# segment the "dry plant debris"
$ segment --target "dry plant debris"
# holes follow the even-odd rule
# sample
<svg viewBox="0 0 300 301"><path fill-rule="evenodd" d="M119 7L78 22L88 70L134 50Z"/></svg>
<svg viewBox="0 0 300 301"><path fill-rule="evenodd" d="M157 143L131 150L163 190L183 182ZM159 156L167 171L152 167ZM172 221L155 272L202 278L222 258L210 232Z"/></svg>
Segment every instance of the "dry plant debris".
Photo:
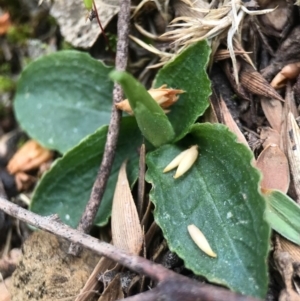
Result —
<svg viewBox="0 0 300 301"><path fill-rule="evenodd" d="M53 158L53 152L43 147L33 140L29 140L19 149L9 162L7 166L8 171L12 174L22 171L26 171L38 168L39 166Z"/></svg>
<svg viewBox="0 0 300 301"><path fill-rule="evenodd" d="M130 253L138 255L142 247L143 241L143 233L137 211L131 192L126 173L126 163L123 163L120 170L115 190L113 201L111 224L112 230L112 236L113 244L117 247L121 249Z"/></svg>
<svg viewBox="0 0 300 301"><path fill-rule="evenodd" d="M0 35L2 35L6 34L8 30L11 25L11 22L9 13L5 12L7 13L2 14L0 17Z"/></svg>
<svg viewBox="0 0 300 301"><path fill-rule="evenodd" d="M170 112L166 109L172 106L179 99L179 95L177 94L181 94L185 91L178 89L167 88L167 85L163 85L159 88L153 88L149 90L148 91L148 92L155 101L163 108L166 113ZM134 115L134 114L128 100L127 99L115 104L115 105L118 109L126 112L130 115Z"/></svg>
<svg viewBox="0 0 300 301"><path fill-rule="evenodd" d="M214 43L213 39L217 39L225 33L227 37L227 45L233 65L234 74L234 78L237 84L239 83L238 70L233 42L234 38L240 39L238 31L246 15L260 15L272 12L275 9L255 10L249 10L243 2L241 1L232 0L232 1L225 0L220 3L218 8L207 8L207 1L197 1L197 8L191 1L183 1L188 4L189 4L192 9L201 14L197 17L191 16L180 16L171 21L170 27L175 28L162 35L162 37L167 37L171 39L176 47L175 54L179 54L190 45L198 41L206 39L210 40ZM160 56L162 63L160 64L156 64L155 67L165 64L168 61L175 56L155 49L152 46L148 46L143 42L134 38L135 41L150 51Z"/></svg>
<svg viewBox="0 0 300 301"><path fill-rule="evenodd" d="M212 52L211 67L216 61L225 71L236 96L230 96L216 93L219 108L212 106L210 120L219 121L217 111L221 110L222 120L238 137L239 141L250 147L249 133L256 134L259 145L255 152L257 159L256 166L262 171L263 177L261 184L263 189L275 188L293 195L292 187L295 191L295 199L299 202L300 196L299 187L300 167L299 156L299 129L297 122L300 90L299 63L300 59L299 44L299 24L293 27L291 12L295 4L290 1L249 1L249 3L238 1L198 1L194 3L187 1L174 1L175 16L166 33L160 36L154 31L149 32L134 20L136 29L143 35L158 42L169 42L166 47L157 48L142 41L136 37L131 38L142 46L160 57L162 62L155 66L163 65L193 43L206 38L210 41ZM146 232L146 246L158 232L157 224L151 222L151 204L149 204L145 215L139 210L139 219L126 177L125 164L120 171L119 179L115 194L114 207L112 215L112 231L113 243L122 249L138 255L142 247L143 233L141 225L152 224ZM121 282L122 276L120 269L112 260L102 257L81 292L79 292L91 270L89 269L71 294L78 301L89 300L91 291L101 289L103 293L99 300L103 301L125 297ZM85 48L93 45L99 34L98 24L82 22L86 16L81 8L82 2L78 0L68 2L65 11L61 1L56 1L52 9L52 15L57 17L63 36L74 45ZM274 258L285 284L285 288L281 293L280 300L300 300L296 290L300 291L295 278L299 277L299 247L292 244L279 237L280 247L276 245ZM24 189L24 182L32 181L29 175L23 172L39 167L44 160L51 159L51 152L29 142L31 146L17 153L7 167L23 183L18 185ZM59 267L62 262L56 263L57 257L63 257L62 253L56 254L50 250L45 250L55 258L45 259L46 267L45 277L49 274L52 278L44 281L50 286L48 293L54 293L53 284L60 285L65 276L59 268L52 275L49 271L53 267ZM119 9L119 3L95 1L105 27ZM30 283L25 288L29 293L28 298L37 294L48 294L40 287L31 287L31 281L18 270L14 277L25 277ZM167 2L163 3L155 0L155 5L165 21L169 20L169 7ZM0 34L5 34L10 24L9 15L5 13L0 20ZM178 100L178 95L185 91L173 89L170 93L170 100L160 106L165 108ZM132 15L135 19L141 14L148 1L141 1ZM115 106L131 114L132 111L126 100ZM152 89L148 92L158 94L165 101L166 87L162 86L163 91L156 92ZM199 153L195 147L189 165L193 165ZM237 94L240 99L237 110L231 107ZM46 236L57 251L63 243L52 243L52 238ZM160 245L154 258L159 258L164 249ZM25 254L23 264L27 259L28 245L24 244ZM285 88L286 95L285 103L282 97ZM43 271L44 265L35 268ZM34 243L43 248L33 237ZM17 300L26 300L16 295ZM141 199L146 198L143 191ZM292 93L291 88L296 80ZM35 258L47 256L43 254Z"/></svg>
<svg viewBox="0 0 300 301"><path fill-rule="evenodd" d="M269 144L260 154L257 159L256 163L256 167L262 172L263 178L260 186L264 189L276 189L280 190L285 193L287 193L289 187L290 181L290 173L289 168L288 161L285 155L281 150L278 145L274 144Z"/></svg>

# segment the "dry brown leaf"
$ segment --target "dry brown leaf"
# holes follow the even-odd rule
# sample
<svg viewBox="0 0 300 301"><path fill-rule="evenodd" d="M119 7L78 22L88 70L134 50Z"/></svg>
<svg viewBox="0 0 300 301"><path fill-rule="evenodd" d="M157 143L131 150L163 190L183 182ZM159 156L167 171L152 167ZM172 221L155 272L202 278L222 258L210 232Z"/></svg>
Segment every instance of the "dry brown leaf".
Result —
<svg viewBox="0 0 300 301"><path fill-rule="evenodd" d="M282 105L281 101L274 99L267 99L263 97L261 99L261 105L264 113L269 123L273 129L280 133L281 129L282 117Z"/></svg>
<svg viewBox="0 0 300 301"><path fill-rule="evenodd" d="M2 35L6 34L8 30L11 25L10 18L10 16L8 12L5 13L0 16L0 35Z"/></svg>
<svg viewBox="0 0 300 301"><path fill-rule="evenodd" d="M0 301L10 301L11 299L10 289L11 283L11 277L7 278L3 281L4 282L0 281Z"/></svg>
<svg viewBox="0 0 300 301"><path fill-rule="evenodd" d="M123 250L137 255L140 251L143 243L143 233L139 219L136 207L131 192L126 173L126 163L123 163L120 169L118 179L116 186L113 200L112 213L111 223L112 227L112 234L113 244L117 247Z"/></svg>
<svg viewBox="0 0 300 301"><path fill-rule="evenodd" d="M124 298L124 294L122 288L120 276L120 273L118 273L109 284L102 294L98 300L99 301L113 301L117 300L122 299Z"/></svg>
<svg viewBox="0 0 300 301"><path fill-rule="evenodd" d="M272 144L280 145L280 137L279 133L275 130L269 127L262 127L261 130L260 134L260 138L263 142L262 144L264 149L265 148L269 145Z"/></svg>
<svg viewBox="0 0 300 301"><path fill-rule="evenodd" d="M293 114L289 112L287 122L287 150L290 167L295 189L295 191L297 195L297 202L300 203L300 131Z"/></svg>
<svg viewBox="0 0 300 301"><path fill-rule="evenodd" d="M26 171L37 168L43 163L49 160L53 157L53 152L43 147L33 140L29 140L19 149L9 162L7 168L10 174L14 174L21 171Z"/></svg>
<svg viewBox="0 0 300 301"><path fill-rule="evenodd" d="M224 122L233 133L236 134L238 142L243 144L249 148L248 142L238 127L236 123L232 117L225 103L221 96L220 101L221 111L223 115Z"/></svg>
<svg viewBox="0 0 300 301"><path fill-rule="evenodd" d="M98 280L98 275L104 273L108 270L110 270L116 266L116 263L106 257L101 257L101 258L92 272L84 286L76 298L75 301L85 301L90 300L90 298L94 295L98 288L100 284Z"/></svg>
<svg viewBox="0 0 300 301"><path fill-rule="evenodd" d="M276 189L280 190L284 193L286 193L289 187L290 177L288 161L285 155L276 144L270 144L262 151L257 159L256 163L256 167L262 172L263 176L261 183L261 187L264 189Z"/></svg>

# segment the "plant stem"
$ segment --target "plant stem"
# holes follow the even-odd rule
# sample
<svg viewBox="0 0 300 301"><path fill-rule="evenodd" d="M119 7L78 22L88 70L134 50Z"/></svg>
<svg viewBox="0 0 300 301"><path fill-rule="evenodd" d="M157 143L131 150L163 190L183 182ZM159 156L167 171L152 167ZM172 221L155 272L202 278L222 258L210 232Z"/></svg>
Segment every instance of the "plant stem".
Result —
<svg viewBox="0 0 300 301"><path fill-rule="evenodd" d="M240 295L223 288L207 285L183 276L141 257L127 253L107 243L101 241L77 230L73 229L59 221L57 215L53 215L46 217L40 216L18 206L1 197L0 198L0 210L39 229L45 230L58 236L62 237L75 244L79 244L97 253L117 262L122 265L136 272L147 276L158 283L157 287L148 292L130 297L123 300L138 301L154 301L158 300L175 301L221 301L225 300L230 301L259 301L254 298Z"/></svg>
<svg viewBox="0 0 300 301"><path fill-rule="evenodd" d="M113 103L111 119L110 121L105 148L101 164L95 181L92 190L90 197L80 221L77 229L82 232L87 233L89 232L92 226L101 202L111 170L115 155L115 153L119 132L121 117L121 111L115 108L115 104L123 100L123 91L119 84L115 84L113 92ZM118 36L116 58L115 66L117 70L125 71L127 65L128 51L128 37L129 31L130 9L131 0L122 0L120 3L120 10L118 16ZM80 247L73 244L71 244L69 250L69 254L77 255L80 251Z"/></svg>
<svg viewBox="0 0 300 301"><path fill-rule="evenodd" d="M108 48L111 53L113 53L113 52L110 46L109 41L103 28L100 20L97 8L94 0L93 1L93 8L95 12L97 21L98 23L102 33L106 42Z"/></svg>

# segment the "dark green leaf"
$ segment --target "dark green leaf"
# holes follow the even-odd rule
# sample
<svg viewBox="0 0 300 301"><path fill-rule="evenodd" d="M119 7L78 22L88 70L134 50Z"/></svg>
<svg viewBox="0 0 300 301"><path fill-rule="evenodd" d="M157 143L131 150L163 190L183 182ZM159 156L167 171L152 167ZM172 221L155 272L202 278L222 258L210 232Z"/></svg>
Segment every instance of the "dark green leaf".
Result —
<svg viewBox="0 0 300 301"><path fill-rule="evenodd" d="M286 238L299 245L300 245L300 206L291 199L286 195L279 191L271 190L264 194L267 203L266 219L272 228Z"/></svg>
<svg viewBox="0 0 300 301"><path fill-rule="evenodd" d="M250 163L253 158L252 154L244 145L237 143L234 135L225 127L219 124L197 124L192 127L191 135L184 140L185 146L166 145L151 153L147 157L148 170L146 179L153 185L150 198L155 204L155 220L161 228L171 250L176 252L184 261L186 266L196 274L205 276L209 281L225 285L235 291L262 298L266 295L268 282L267 263L270 229L263 217L266 206L264 199L258 190L260 177L259 173ZM161 173L166 165L177 155L189 146L195 144L199 145L199 156L194 165L188 172L178 179L173 179L174 171L165 174ZM205 235L213 250L217 254L217 258L212 258L202 252L191 239L186 228L191 224L195 224Z"/></svg>
<svg viewBox="0 0 300 301"><path fill-rule="evenodd" d="M85 139L78 145L65 154L62 158L57 160L50 170L43 177L35 190L30 208L33 211L42 215L47 215L57 213L63 221L73 227L76 227L83 212L90 195L91 189L96 177L97 173L103 154L107 131L107 126L104 126ZM125 159L130 159L127 166L129 182L132 184L137 178L138 168L138 148L142 142L142 137L133 117L125 117L122 122L117 151L111 174L106 189L95 223L101 226L107 223L111 212L111 204L116 182L118 172L120 166Z"/></svg>
<svg viewBox="0 0 300 301"><path fill-rule="evenodd" d="M187 92L180 95L179 99L170 109L171 111L167 115L174 129L177 141L186 135L189 130L189 128L205 111L209 105L209 95L211 94L210 81L206 72L210 54L210 48L206 41L201 41L190 47L172 61L163 67L158 73L156 77L154 86L157 88L166 83L168 87L185 90Z"/></svg>
<svg viewBox="0 0 300 301"><path fill-rule="evenodd" d="M87 54L76 51L62 51L41 58L32 63L24 70L18 83L14 106L16 116L21 126L30 136L38 141L46 147L57 150L63 153L74 146L82 139L89 134L93 133L99 127L108 123L110 119L112 100L112 91L113 87L112 82L108 79L108 75L111 69L105 66L99 61L93 59Z"/></svg>
<svg viewBox="0 0 300 301"><path fill-rule="evenodd" d="M143 85L142 85L129 74L125 72L118 71L114 71L110 73L111 79L119 83L122 87L129 101L131 107L134 112L138 125L145 138L156 147L160 146L173 140L174 136L174 131L167 117L160 106L156 102L147 91Z"/></svg>

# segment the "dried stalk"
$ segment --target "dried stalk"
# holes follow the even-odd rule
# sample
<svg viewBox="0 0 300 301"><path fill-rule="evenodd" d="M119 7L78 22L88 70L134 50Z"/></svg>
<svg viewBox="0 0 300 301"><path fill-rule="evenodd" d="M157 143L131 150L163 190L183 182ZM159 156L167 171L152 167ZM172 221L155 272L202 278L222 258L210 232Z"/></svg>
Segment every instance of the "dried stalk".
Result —
<svg viewBox="0 0 300 301"><path fill-rule="evenodd" d="M35 227L42 229L66 239L75 244L79 244L97 253L117 262L122 265L136 272L147 276L158 283L157 287L149 292L144 293L122 300L156 301L156 300L175 301L221 301L225 300L230 301L258 301L258 299L251 297L241 295L222 288L204 284L176 273L137 255L129 254L107 243L101 241L77 230L71 228L61 222L57 221L57 215L53 215L48 217L43 217L26 210L16 205L1 197L0 198L0 209L6 213Z"/></svg>
<svg viewBox="0 0 300 301"><path fill-rule="evenodd" d="M85 233L89 232L92 226L102 199L111 170L115 155L115 153L119 132L121 117L121 112L115 107L115 103L120 102L123 98L123 92L121 88L118 84L115 84L113 92L113 102L112 113L107 136L103 158L95 181L92 190L90 197L80 221L77 229ZM116 59L116 69L122 71L126 70L128 54L128 38L130 14L130 0L122 0L120 6L120 11L118 17L118 37ZM69 250L69 254L77 255L80 251L79 247L71 243Z"/></svg>

